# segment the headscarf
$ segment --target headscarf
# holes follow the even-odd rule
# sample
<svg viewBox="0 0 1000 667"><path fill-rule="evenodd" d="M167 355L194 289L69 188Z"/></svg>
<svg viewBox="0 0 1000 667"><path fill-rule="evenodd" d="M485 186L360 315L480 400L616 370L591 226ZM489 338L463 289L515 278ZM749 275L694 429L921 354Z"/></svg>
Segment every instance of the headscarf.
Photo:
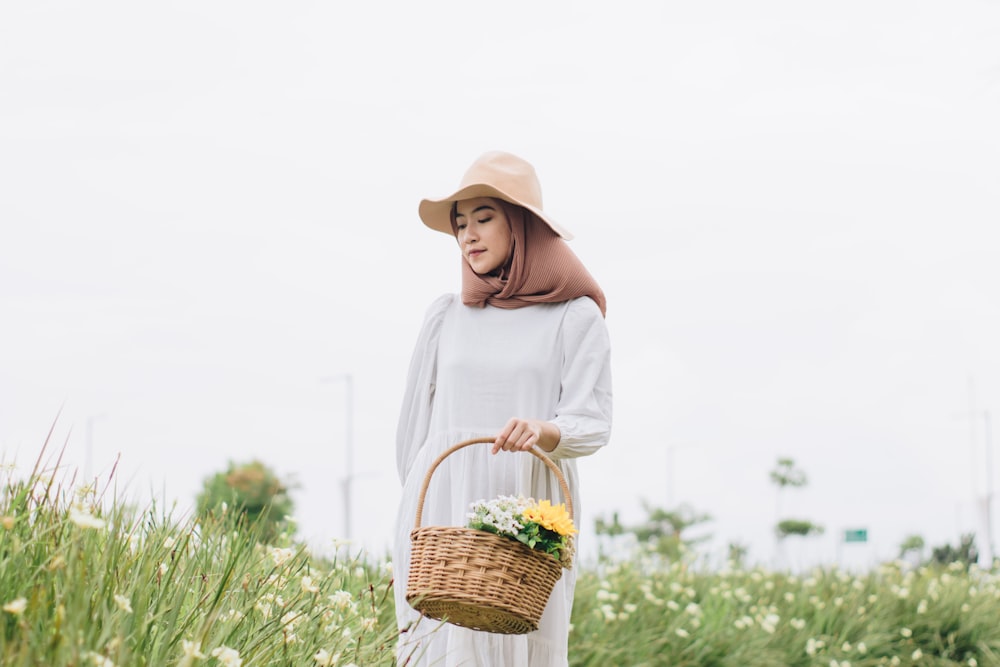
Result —
<svg viewBox="0 0 1000 667"><path fill-rule="evenodd" d="M564 302L582 296L590 297L600 308L602 315L606 315L606 299L600 287L565 241L529 211L498 198L511 227L511 246L507 262L498 276L477 274L462 254L462 301L465 305L484 307L488 304L499 308L512 309L540 303L553 303ZM454 208L451 227L456 230Z"/></svg>

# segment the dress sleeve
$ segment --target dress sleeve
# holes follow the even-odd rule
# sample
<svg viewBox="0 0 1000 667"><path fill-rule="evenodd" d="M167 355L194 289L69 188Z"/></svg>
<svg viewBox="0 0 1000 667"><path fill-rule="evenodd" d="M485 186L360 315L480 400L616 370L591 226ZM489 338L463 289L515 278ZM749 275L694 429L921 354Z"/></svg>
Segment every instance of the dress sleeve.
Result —
<svg viewBox="0 0 1000 667"><path fill-rule="evenodd" d="M612 390L610 364L610 342L605 322L596 304L587 296L572 301L562 323L562 372L560 397L553 423L559 427L561 434L560 442L550 454L551 459L563 459L589 455L609 442L612 417Z"/></svg>
<svg viewBox="0 0 1000 667"><path fill-rule="evenodd" d="M397 430L396 443L397 468L400 479L404 484L411 467L428 433L432 402L435 390L438 342L446 310L453 303L454 295L448 294L438 298L428 309L411 358Z"/></svg>

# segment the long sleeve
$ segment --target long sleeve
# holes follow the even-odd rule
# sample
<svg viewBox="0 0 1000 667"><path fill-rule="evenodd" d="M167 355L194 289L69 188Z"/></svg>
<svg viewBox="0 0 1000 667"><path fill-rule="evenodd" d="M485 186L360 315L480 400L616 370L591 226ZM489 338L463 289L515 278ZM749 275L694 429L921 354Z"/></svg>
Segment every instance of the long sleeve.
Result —
<svg viewBox="0 0 1000 667"><path fill-rule="evenodd" d="M561 441L550 455L554 459L574 458L591 454L609 442L612 417L612 389L610 365L610 342L604 320L597 306L591 299L584 297L573 301L565 315L562 326L562 372L560 398L553 421L561 431Z"/></svg>
<svg viewBox="0 0 1000 667"><path fill-rule="evenodd" d="M397 428L396 445L397 468L400 479L404 484L417 453L427 436L435 387L437 359L437 345L446 310L454 301L454 294L447 294L438 298L428 309L412 355Z"/></svg>

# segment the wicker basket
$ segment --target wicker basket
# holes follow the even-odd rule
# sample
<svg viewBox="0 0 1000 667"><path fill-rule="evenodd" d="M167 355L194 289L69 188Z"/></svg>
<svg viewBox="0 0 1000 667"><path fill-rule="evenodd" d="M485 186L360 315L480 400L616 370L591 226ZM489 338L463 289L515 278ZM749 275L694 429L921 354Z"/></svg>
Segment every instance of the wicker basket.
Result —
<svg viewBox="0 0 1000 667"><path fill-rule="evenodd" d="M556 582L562 574L562 565L552 556L532 549L517 541L472 528L456 527L421 527L424 500L432 474L445 457L469 445L495 442L489 437L461 442L442 453L429 468L419 495L414 529L411 533L412 550L406 597L409 604L424 616L481 631L504 634L522 634L537 630L539 621ZM529 451L540 460L557 476L571 519L573 515L572 502L565 479L557 466L536 448Z"/></svg>

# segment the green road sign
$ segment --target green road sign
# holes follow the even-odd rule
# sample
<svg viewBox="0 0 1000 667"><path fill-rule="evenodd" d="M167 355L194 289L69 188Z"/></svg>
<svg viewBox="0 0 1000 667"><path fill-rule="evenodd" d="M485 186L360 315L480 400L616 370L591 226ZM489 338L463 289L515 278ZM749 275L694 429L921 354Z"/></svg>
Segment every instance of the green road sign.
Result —
<svg viewBox="0 0 1000 667"><path fill-rule="evenodd" d="M853 542L857 542L862 543L867 542L867 529L852 529L844 531L844 542L850 543Z"/></svg>

